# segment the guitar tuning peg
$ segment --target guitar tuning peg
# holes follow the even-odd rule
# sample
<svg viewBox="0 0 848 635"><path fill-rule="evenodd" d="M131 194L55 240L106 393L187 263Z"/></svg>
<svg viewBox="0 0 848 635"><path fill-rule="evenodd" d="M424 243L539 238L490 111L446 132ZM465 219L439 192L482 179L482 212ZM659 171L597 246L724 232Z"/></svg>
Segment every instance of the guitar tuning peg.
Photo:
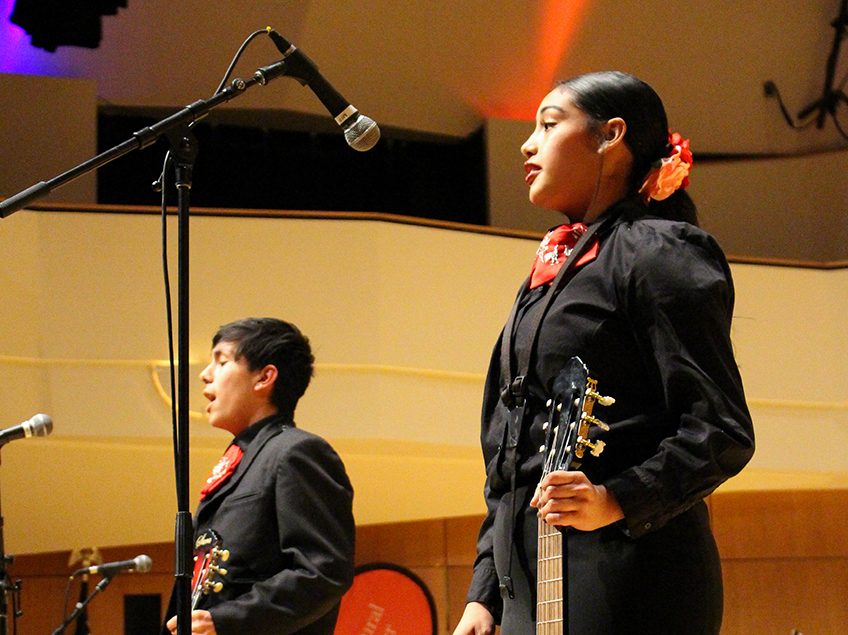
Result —
<svg viewBox="0 0 848 635"><path fill-rule="evenodd" d="M220 552L220 561L224 562L228 561L230 554L229 550L225 549Z"/></svg>
<svg viewBox="0 0 848 635"><path fill-rule="evenodd" d="M562 403L558 403L556 408L557 412L561 412L562 410Z"/></svg>
<svg viewBox="0 0 848 635"><path fill-rule="evenodd" d="M545 421L542 427L543 431L547 431L548 428L551 422Z"/></svg>
<svg viewBox="0 0 848 635"><path fill-rule="evenodd" d="M598 440L593 443L587 441L585 445L590 448L590 452L592 456L598 457L603 451L605 447L605 442L601 440Z"/></svg>
<svg viewBox="0 0 848 635"><path fill-rule="evenodd" d="M215 593L216 593L220 592L223 588L223 583L219 581L212 584L211 591Z"/></svg>
<svg viewBox="0 0 848 635"><path fill-rule="evenodd" d="M552 399L548 399L546 402L545 407L548 408L552 405L553 401Z"/></svg>
<svg viewBox="0 0 848 635"><path fill-rule="evenodd" d="M608 396L604 396L593 390L587 391L587 395L593 399L602 406L612 406L615 402L615 398Z"/></svg>
<svg viewBox="0 0 848 635"><path fill-rule="evenodd" d="M225 576L228 574L228 570L217 566L213 566L209 568L218 574L221 576Z"/></svg>
<svg viewBox="0 0 848 635"><path fill-rule="evenodd" d="M584 412L581 417L581 419L591 425L595 425L605 431L609 431L609 426L601 420L596 418L595 417Z"/></svg>

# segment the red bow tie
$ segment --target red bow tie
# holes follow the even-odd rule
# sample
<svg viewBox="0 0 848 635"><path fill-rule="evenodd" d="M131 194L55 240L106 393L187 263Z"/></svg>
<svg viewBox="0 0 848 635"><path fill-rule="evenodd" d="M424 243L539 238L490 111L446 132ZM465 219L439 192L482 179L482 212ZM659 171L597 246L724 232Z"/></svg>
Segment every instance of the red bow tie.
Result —
<svg viewBox="0 0 848 635"><path fill-rule="evenodd" d="M577 223L570 225L565 224L554 228L547 233L537 249L531 272L531 279L530 288L533 289L544 284L549 284L556 276L578 241L587 230L587 226L582 223ZM588 251L581 256L574 266L581 266L596 258L598 251L598 243L595 239Z"/></svg>
<svg viewBox="0 0 848 635"><path fill-rule="evenodd" d="M214 467L210 475L206 481L201 491L200 500L204 500L208 495L216 490L232 475L243 456L243 450L234 443L229 446L224 454Z"/></svg>

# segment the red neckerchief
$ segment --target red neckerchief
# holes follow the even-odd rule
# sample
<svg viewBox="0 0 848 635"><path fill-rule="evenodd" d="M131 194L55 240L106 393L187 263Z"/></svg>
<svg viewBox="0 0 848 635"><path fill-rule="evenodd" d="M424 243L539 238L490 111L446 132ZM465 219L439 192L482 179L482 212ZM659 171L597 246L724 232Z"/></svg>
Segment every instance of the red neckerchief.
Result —
<svg viewBox="0 0 848 635"><path fill-rule="evenodd" d="M238 445L232 443L214 467L200 493L200 500L203 501L208 495L216 490L232 475L243 456L244 452Z"/></svg>
<svg viewBox="0 0 848 635"><path fill-rule="evenodd" d="M554 228L547 233L537 249L531 272L530 290L549 283L554 279L580 238L587 231L587 226L582 223L575 223L571 225L565 224ZM575 262L574 267L581 266L596 258L598 253L598 242L596 238L589 249Z"/></svg>

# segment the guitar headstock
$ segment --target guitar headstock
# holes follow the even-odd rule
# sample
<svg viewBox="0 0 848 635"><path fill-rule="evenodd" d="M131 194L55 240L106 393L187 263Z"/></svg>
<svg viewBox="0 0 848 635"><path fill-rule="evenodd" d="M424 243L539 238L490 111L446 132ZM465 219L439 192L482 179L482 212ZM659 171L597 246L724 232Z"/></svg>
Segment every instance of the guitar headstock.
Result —
<svg viewBox="0 0 848 635"><path fill-rule="evenodd" d="M202 596L222 591L223 583L220 579L227 575L227 570L220 565L229 559L229 551L223 548L223 541L220 535L213 529L208 529L196 537L194 553L194 569L192 585L192 598L191 605L194 609Z"/></svg>
<svg viewBox="0 0 848 635"><path fill-rule="evenodd" d="M601 440L589 440L590 427L595 426L605 430L609 429L605 423L592 415L596 403L602 406L612 405L615 400L597 393L597 381L589 376L589 370L579 357L572 357L554 380L552 397L546 404L549 410L549 416L545 428L545 444L541 449L546 455L543 476L554 471L580 469L587 448L597 458L602 452L606 443Z"/></svg>

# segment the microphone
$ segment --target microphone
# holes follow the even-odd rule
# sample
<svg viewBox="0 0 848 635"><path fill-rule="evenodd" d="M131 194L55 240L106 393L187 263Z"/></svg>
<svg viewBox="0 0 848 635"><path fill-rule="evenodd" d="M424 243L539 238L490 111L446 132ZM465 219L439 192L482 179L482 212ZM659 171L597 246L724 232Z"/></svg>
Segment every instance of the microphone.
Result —
<svg viewBox="0 0 848 635"><path fill-rule="evenodd" d="M134 571L140 573L145 573L150 571L152 567L152 560L148 555L142 554L131 560L120 561L86 567L76 570L71 577L84 574L100 574L106 577L111 577L122 571Z"/></svg>
<svg viewBox="0 0 848 635"><path fill-rule="evenodd" d="M380 131L375 121L363 115L332 86L321 74L312 60L277 32L269 27L268 34L283 56L283 63L287 68L283 70L284 74L292 76L304 85L308 85L333 117L336 122L342 129L348 145L358 151L366 151L375 146L380 137ZM257 72L255 76L260 83L265 83L265 73L272 67L265 67Z"/></svg>
<svg viewBox="0 0 848 635"><path fill-rule="evenodd" d="M53 424L52 420L47 414L37 414L30 419L16 426L0 431L0 446L17 439L22 438L27 438L33 436L47 436L52 432Z"/></svg>

